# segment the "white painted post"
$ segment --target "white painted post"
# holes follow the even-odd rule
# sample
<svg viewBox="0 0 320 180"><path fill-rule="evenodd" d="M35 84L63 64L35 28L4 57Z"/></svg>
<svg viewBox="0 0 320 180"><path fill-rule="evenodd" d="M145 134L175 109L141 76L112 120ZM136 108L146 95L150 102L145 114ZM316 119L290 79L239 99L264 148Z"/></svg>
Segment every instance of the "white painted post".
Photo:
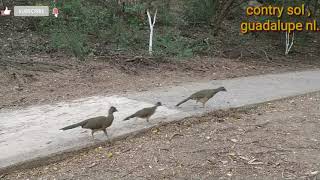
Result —
<svg viewBox="0 0 320 180"><path fill-rule="evenodd" d="M286 46L285 55L289 55L288 54L290 51L293 45L294 41L294 31L293 33L291 41L291 44L290 41L290 36L289 32L285 32L286 40Z"/></svg>
<svg viewBox="0 0 320 180"><path fill-rule="evenodd" d="M157 10L157 8L154 15L153 22L149 11L148 9L147 12L149 23L150 30L149 45L149 55L152 55L152 47L153 43L152 45L153 39L153 31L156 20Z"/></svg>

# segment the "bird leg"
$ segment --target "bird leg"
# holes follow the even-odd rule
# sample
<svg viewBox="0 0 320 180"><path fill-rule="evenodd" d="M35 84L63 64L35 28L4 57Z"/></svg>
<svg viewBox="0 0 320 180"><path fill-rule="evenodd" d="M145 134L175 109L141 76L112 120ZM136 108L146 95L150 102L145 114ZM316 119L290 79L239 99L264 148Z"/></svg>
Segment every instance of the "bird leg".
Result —
<svg viewBox="0 0 320 180"><path fill-rule="evenodd" d="M204 102L203 102L200 100L196 100L196 103L200 103L198 102L202 103L202 108L204 108Z"/></svg>
<svg viewBox="0 0 320 180"><path fill-rule="evenodd" d="M106 136L108 137L108 135L106 129L103 130L103 131Z"/></svg>
<svg viewBox="0 0 320 180"><path fill-rule="evenodd" d="M151 117L147 117L146 120L148 122L149 122L149 118Z"/></svg>
<svg viewBox="0 0 320 180"><path fill-rule="evenodd" d="M94 132L96 131L92 130L91 133L93 140L95 140L94 136Z"/></svg>
<svg viewBox="0 0 320 180"><path fill-rule="evenodd" d="M205 108L205 105L208 100L208 98L204 98L202 99L201 99L198 101L202 103L202 108Z"/></svg>

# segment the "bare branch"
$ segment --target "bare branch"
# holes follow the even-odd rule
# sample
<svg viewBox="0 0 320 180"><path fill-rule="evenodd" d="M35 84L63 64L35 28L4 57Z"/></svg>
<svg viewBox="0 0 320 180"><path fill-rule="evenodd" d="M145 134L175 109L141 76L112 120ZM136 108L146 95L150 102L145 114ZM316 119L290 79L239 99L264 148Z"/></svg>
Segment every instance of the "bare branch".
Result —
<svg viewBox="0 0 320 180"><path fill-rule="evenodd" d="M157 10L158 9L156 9L154 17L153 24L152 23L153 27L156 21L157 11Z"/></svg>

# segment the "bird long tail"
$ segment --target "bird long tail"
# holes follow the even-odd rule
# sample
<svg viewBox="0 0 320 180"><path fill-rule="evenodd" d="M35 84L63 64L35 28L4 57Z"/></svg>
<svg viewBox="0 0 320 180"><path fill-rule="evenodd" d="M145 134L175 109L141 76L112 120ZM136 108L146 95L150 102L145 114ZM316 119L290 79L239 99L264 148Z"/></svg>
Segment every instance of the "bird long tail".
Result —
<svg viewBox="0 0 320 180"><path fill-rule="evenodd" d="M123 121L126 121L130 119L135 117L135 114L131 115L125 118Z"/></svg>
<svg viewBox="0 0 320 180"><path fill-rule="evenodd" d="M177 107L182 104L186 102L192 98L189 97L185 99L176 105Z"/></svg>
<svg viewBox="0 0 320 180"><path fill-rule="evenodd" d="M87 122L85 121L80 122L69 126L67 126L66 127L59 129L62 130L67 130L72 129L77 127L82 126Z"/></svg>

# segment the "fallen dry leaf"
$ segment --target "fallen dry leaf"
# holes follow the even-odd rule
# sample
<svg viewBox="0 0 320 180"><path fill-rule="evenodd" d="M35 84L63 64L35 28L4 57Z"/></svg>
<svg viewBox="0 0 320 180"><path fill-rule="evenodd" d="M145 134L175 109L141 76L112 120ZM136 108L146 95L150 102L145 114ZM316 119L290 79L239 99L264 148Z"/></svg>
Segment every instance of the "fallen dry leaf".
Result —
<svg viewBox="0 0 320 180"><path fill-rule="evenodd" d="M242 156L240 156L238 157L244 160L249 161L250 159L246 157Z"/></svg>
<svg viewBox="0 0 320 180"><path fill-rule="evenodd" d="M315 175L319 174L319 171L314 171L309 174L311 175Z"/></svg>
<svg viewBox="0 0 320 180"><path fill-rule="evenodd" d="M224 165L228 163L228 161L221 161L223 165L224 163Z"/></svg>
<svg viewBox="0 0 320 180"><path fill-rule="evenodd" d="M159 133L160 131L160 129L158 128L156 128L152 130L152 133Z"/></svg>
<svg viewBox="0 0 320 180"><path fill-rule="evenodd" d="M91 168L97 165L96 163L92 163L89 167L88 165L88 168Z"/></svg>
<svg viewBox="0 0 320 180"><path fill-rule="evenodd" d="M231 139L229 140L235 143L239 141L236 139Z"/></svg>
<svg viewBox="0 0 320 180"><path fill-rule="evenodd" d="M263 164L263 162L259 162L257 161L256 163L256 159L251 159L253 160L248 161L248 164L253 165L258 165Z"/></svg>
<svg viewBox="0 0 320 180"><path fill-rule="evenodd" d="M107 157L109 158L113 157L113 153L112 152L108 152L110 153L107 153Z"/></svg>

